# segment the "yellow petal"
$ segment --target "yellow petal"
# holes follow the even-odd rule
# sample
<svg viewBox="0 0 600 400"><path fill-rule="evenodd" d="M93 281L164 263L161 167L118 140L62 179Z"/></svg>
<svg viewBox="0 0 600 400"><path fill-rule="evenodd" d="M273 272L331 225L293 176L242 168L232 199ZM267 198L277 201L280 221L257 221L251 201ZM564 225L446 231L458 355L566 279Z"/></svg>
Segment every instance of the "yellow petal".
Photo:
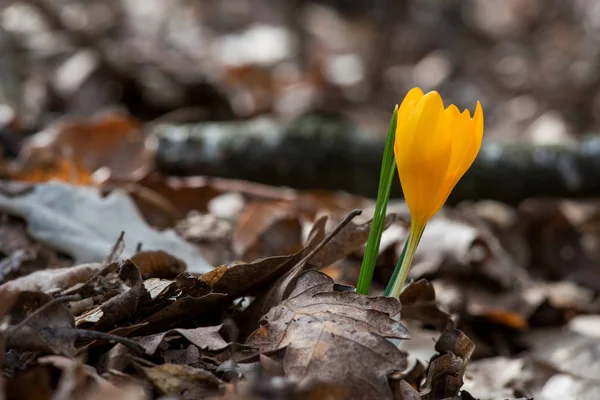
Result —
<svg viewBox="0 0 600 400"><path fill-rule="evenodd" d="M442 100L437 92L430 92L417 101L417 102L403 124L399 118L394 149L397 162L397 166L406 201L413 217L418 220L427 220L441 208L437 196L440 186L444 183L451 154L449 128Z"/></svg>
<svg viewBox="0 0 600 400"><path fill-rule="evenodd" d="M397 119L398 123L404 123L401 121L406 121L407 117L414 107L418 100L420 100L424 95L423 91L419 88L415 87L407 93L398 110Z"/></svg>
<svg viewBox="0 0 600 400"><path fill-rule="evenodd" d="M460 115L460 111L459 110L455 105L452 104L446 108L445 113L447 118L449 122L452 121Z"/></svg>

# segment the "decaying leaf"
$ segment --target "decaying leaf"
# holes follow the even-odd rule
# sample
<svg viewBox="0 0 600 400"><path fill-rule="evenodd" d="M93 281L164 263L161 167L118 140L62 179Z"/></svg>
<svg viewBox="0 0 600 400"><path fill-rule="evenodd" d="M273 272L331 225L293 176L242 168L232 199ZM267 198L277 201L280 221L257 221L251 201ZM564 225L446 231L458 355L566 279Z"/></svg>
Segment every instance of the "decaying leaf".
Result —
<svg viewBox="0 0 600 400"><path fill-rule="evenodd" d="M131 260L139 269L144 279L153 278L173 279L178 275L186 271L186 264L178 258L162 250L158 250L156 251L142 251L134 255Z"/></svg>
<svg viewBox="0 0 600 400"><path fill-rule="evenodd" d="M103 330L113 327L117 323L129 319L136 313L141 298L145 293L145 289L142 283L142 278L139 270L135 264L130 260L126 260L119 268L119 274L129 286L125 291L111 298L100 306L78 317L76 321L78 326L87 323L92 323L96 329Z"/></svg>
<svg viewBox="0 0 600 400"><path fill-rule="evenodd" d="M24 146L19 159L20 167L28 171L36 171L41 163L55 161L57 155L68 154L74 163L81 165L88 171L94 172L103 167L107 169L105 174L116 179L122 178L139 179L153 166L153 152L147 144L140 123L131 117L123 114L110 113L89 121L63 120L54 124L43 131L31 137Z"/></svg>
<svg viewBox="0 0 600 400"><path fill-rule="evenodd" d="M194 400L208 397L221 393L223 386L223 382L210 373L203 370L184 365L172 364L167 363L158 366L150 367L140 367L146 377L160 393L170 396L176 396L183 400Z"/></svg>
<svg viewBox="0 0 600 400"><path fill-rule="evenodd" d="M75 337L70 334L75 325L74 318L66 306L59 301L55 301L49 296L40 292L30 292L24 291L19 294L16 302L12 308L10 314L12 326L6 332L6 347L29 351L38 351L69 355L73 355L75 351L74 345Z"/></svg>
<svg viewBox="0 0 600 400"><path fill-rule="evenodd" d="M257 348L263 353L286 349L283 363L285 374L306 383L315 381L324 382L345 382L355 399L380 398L393 398L387 380L387 374L393 371L403 370L406 366L406 357L387 338L408 339L410 334L399 322L392 319L400 313L400 303L393 298L376 297L370 298L356 294L351 287L336 285L328 276L316 271L308 271L300 276L295 289L287 299L264 316L263 325L248 338L246 344Z"/></svg>
<svg viewBox="0 0 600 400"><path fill-rule="evenodd" d="M165 337L175 335L183 337L191 343L201 349L206 349L214 351L221 350L228 346L228 343L223 339L218 331L222 328L222 324L217 326L207 327L202 327L191 329L175 329L165 332L138 338L137 340L146 350L148 354L154 354Z"/></svg>
<svg viewBox="0 0 600 400"><path fill-rule="evenodd" d="M195 248L175 235L173 231L158 232L149 227L140 215L131 199L122 192L117 190L103 198L97 189L90 187L78 187L56 182L34 185L31 190L24 194L11 196L0 193L0 209L11 214L17 215L27 221L29 233L39 241L74 257L77 263L101 262L110 251L122 231L126 232L126 246L122 257L126 258L134 256L138 242L147 250L161 250L175 254L186 263L190 272L197 273L205 273L212 269ZM3 193L11 188L5 187Z"/></svg>
<svg viewBox="0 0 600 400"><path fill-rule="evenodd" d="M427 281L422 279L415 282L411 282L408 286L403 289L400 297L400 301L403 307L402 312L403 319L411 319L419 321L425 324L433 326L440 331L444 331L450 320L450 316L445 312L440 309L436 301L435 290L433 285Z"/></svg>
<svg viewBox="0 0 600 400"><path fill-rule="evenodd" d="M285 254L297 252L302 246L302 225L297 212L293 204L289 202L275 201L270 202L262 201L257 201L246 206L233 233L232 246L237 258L244 260L254 260L276 254Z"/></svg>
<svg viewBox="0 0 600 400"><path fill-rule="evenodd" d="M427 374L427 379L420 392L423 400L431 400L442 399L457 395L459 390L463 384L463 376L465 372L469 361L475 347L474 343L461 331L450 327L442 335L436 343L435 348L441 355L431 360Z"/></svg>
<svg viewBox="0 0 600 400"><path fill-rule="evenodd" d="M57 289L63 290L73 286L79 283L83 283L87 281L96 273L102 269L104 265L100 263L88 263L70 267L37 271L33 273L6 283L0 287L0 290L21 291L41 291L45 292Z"/></svg>

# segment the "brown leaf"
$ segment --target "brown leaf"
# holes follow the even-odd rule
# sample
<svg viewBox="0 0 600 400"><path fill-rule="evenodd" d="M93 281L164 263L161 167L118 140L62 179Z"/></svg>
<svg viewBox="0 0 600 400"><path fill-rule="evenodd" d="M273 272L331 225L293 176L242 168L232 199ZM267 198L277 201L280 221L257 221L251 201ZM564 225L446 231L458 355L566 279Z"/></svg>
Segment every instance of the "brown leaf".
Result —
<svg viewBox="0 0 600 400"><path fill-rule="evenodd" d="M135 332L138 334L145 334L162 330L171 327L176 323L188 319L193 318L215 308L219 304L224 303L228 296L221 293L210 293L203 296L197 297L184 296L143 320L144 326L140 326Z"/></svg>
<svg viewBox="0 0 600 400"><path fill-rule="evenodd" d="M426 280L421 279L415 282L411 282L402 292L400 296L400 301L403 306L402 313L403 319L410 319L417 320L425 324L433 326L440 331L444 330L450 320L450 315L439 309L436 299L435 290L432 284Z"/></svg>
<svg viewBox="0 0 600 400"><path fill-rule="evenodd" d="M410 384L403 380L399 380L393 388L394 392L394 396L395 400L421 400L421 397L418 391L411 386Z"/></svg>
<svg viewBox="0 0 600 400"><path fill-rule="evenodd" d="M175 396L183 400L195 400L222 393L223 382L210 373L203 370L184 365L172 364L164 364L154 367L139 367L146 377L161 394L169 396Z"/></svg>
<svg viewBox="0 0 600 400"><path fill-rule="evenodd" d="M262 353L285 349L284 368L286 375L300 380L305 383L313 381L328 382L344 382L349 387L354 398L393 398L387 382L387 373L406 368L406 358L387 338L406 339L410 337L407 330L391 318L399 314L401 306L397 299L378 297L371 298L354 293L352 288L335 284L328 276L316 271L308 271L300 276L295 289L287 300L272 309L263 319L263 325L248 338L246 344L257 347Z"/></svg>
<svg viewBox="0 0 600 400"><path fill-rule="evenodd" d="M63 290L71 287L79 283L84 283L94 276L94 274L103 269L104 265L100 263L90 263L70 267L37 271L25 276L6 283L0 287L0 290L33 291L41 291L45 292L57 289Z"/></svg>
<svg viewBox="0 0 600 400"><path fill-rule="evenodd" d="M441 336L435 346L435 349L440 353L439 357L432 360L429 366L426 381L420 392L423 400L431 400L442 399L447 397L456 396L463 383L463 377L469 361L475 347L474 343L461 331L453 328L448 328Z"/></svg>
<svg viewBox="0 0 600 400"><path fill-rule="evenodd" d="M119 268L119 275L130 286L127 290L109 299L100 306L89 311L77 318L77 326L87 323L92 323L95 328L99 330L105 330L110 328L119 322L127 320L133 316L137 311L141 296L146 294L145 288L142 284L142 280L140 272L136 265L130 260L126 260Z"/></svg>
<svg viewBox="0 0 600 400"><path fill-rule="evenodd" d="M139 269L144 279L155 278L172 279L187 269L185 262L174 256L162 250L158 250L154 251L142 251L134 255L131 260Z"/></svg>
<svg viewBox="0 0 600 400"><path fill-rule="evenodd" d="M255 327L259 319L273 307L289 296L293 289L297 279L305 270L316 268L320 265L312 262L317 257L317 263L332 262L352 251L357 244L356 238L360 237L366 241L363 230L365 226L370 226L372 220L364 224L352 224L351 220L360 214L359 209L349 213L332 231L325 235L325 228L327 220L326 216L319 218L314 224L307 241L306 249L310 251L290 269L259 296L255 300L244 312L240 317L242 324L246 329ZM392 214L387 217L393 220L396 216ZM242 331L246 334L250 332Z"/></svg>
<svg viewBox="0 0 600 400"><path fill-rule="evenodd" d="M372 218L367 221L359 223L350 222L346 225L333 237L331 241L310 260L311 264L321 267L326 266L349 255L357 250L367 242L369 234L371 230L372 222ZM398 220L399 216L391 213L386 216L383 226L383 230L387 229L390 225Z"/></svg>
<svg viewBox="0 0 600 400"><path fill-rule="evenodd" d="M165 332L138 338L136 339L146 350L147 354L154 354L163 340L168 336L178 335L183 337L196 346L201 349L207 349L213 351L221 350L228 346L228 343L223 339L219 333L219 331L222 327L222 323L221 325L208 327L202 327L191 329L175 329Z"/></svg>
<svg viewBox="0 0 600 400"><path fill-rule="evenodd" d="M21 167L30 169L41 162L55 159L56 155L65 154L74 163L81 166L92 173L103 167L107 169L108 175L114 179L141 179L153 165L153 153L146 143L146 139L140 123L129 116L117 113L111 113L90 121L64 120L33 136L24 146L19 159Z"/></svg>
<svg viewBox="0 0 600 400"><path fill-rule="evenodd" d="M0 251L6 257L0 261L0 282L5 282L29 274L38 270L57 267L60 262L55 251L37 242L28 235L26 223L22 220L5 215L0 215Z"/></svg>
<svg viewBox="0 0 600 400"><path fill-rule="evenodd" d="M301 248L302 228L298 213L292 203L279 201L257 201L249 204L244 210L233 233L232 244L236 257L243 260L253 260L274 255L294 253Z"/></svg>
<svg viewBox="0 0 600 400"><path fill-rule="evenodd" d="M55 301L49 296L40 292L31 292L23 291L19 295L15 304L12 308L10 314L12 326L8 328L6 335L6 347L29 351L35 351L50 352L67 355L73 355L75 351L74 344L74 336L68 333L75 327L74 318L66 306L59 301Z"/></svg>

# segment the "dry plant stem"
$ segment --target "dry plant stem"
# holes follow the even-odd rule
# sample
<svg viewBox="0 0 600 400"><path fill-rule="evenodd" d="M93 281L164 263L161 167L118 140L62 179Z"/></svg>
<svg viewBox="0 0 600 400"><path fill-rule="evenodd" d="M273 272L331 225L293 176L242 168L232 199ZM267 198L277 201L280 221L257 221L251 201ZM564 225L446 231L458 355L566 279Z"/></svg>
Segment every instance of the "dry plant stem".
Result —
<svg viewBox="0 0 600 400"><path fill-rule="evenodd" d="M390 294L391 297L399 298L401 293L417 249L420 240L426 225L426 224L412 222L410 231L406 246L406 251L402 260L400 271L392 287Z"/></svg>

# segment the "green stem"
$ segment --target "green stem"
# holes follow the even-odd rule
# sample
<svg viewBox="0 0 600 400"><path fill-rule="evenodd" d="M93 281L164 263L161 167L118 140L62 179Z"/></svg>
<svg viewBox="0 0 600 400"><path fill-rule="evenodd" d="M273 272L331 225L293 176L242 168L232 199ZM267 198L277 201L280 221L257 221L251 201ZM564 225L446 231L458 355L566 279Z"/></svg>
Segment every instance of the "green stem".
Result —
<svg viewBox="0 0 600 400"><path fill-rule="evenodd" d="M369 235L357 284L356 292L362 294L368 294L372 279L381 239L386 213L387 205L396 168L394 153L394 145L398 106L396 106L394 110L390 124L382 161L377 199L374 215L371 228Z"/></svg>
<svg viewBox="0 0 600 400"><path fill-rule="evenodd" d="M392 297L399 298L411 266L419 243L425 228L426 224L419 224L411 222L410 232L401 255L399 262L386 289L386 295Z"/></svg>

